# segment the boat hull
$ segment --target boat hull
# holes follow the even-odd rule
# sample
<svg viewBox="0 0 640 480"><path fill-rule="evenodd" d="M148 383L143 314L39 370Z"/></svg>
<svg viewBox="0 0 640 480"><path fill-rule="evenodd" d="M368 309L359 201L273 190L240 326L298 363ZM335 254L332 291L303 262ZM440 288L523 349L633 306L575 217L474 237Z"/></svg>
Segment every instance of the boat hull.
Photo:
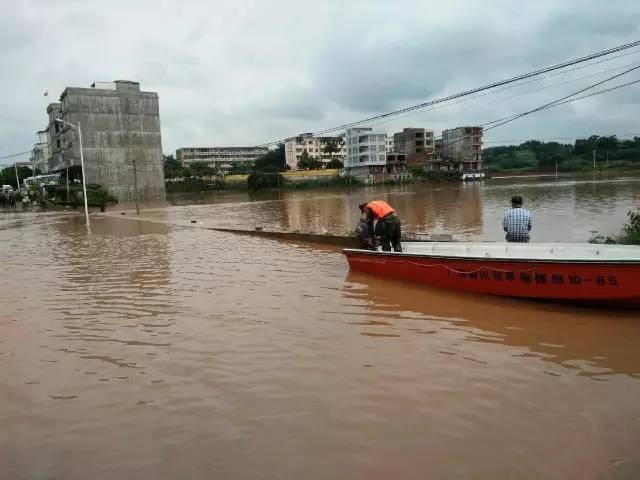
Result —
<svg viewBox="0 0 640 480"><path fill-rule="evenodd" d="M448 258L378 252L368 252L360 250L344 250L351 269L375 275L431 285L435 287L490 295L585 303L610 303L614 305L640 305L640 263L619 262L601 262L517 260L474 258Z"/></svg>

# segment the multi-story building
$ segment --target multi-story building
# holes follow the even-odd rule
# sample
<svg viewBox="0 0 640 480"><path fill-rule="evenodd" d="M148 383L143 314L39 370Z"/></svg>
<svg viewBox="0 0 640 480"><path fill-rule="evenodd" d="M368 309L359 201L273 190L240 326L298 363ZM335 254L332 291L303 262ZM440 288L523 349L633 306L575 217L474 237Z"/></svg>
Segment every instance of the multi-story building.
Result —
<svg viewBox="0 0 640 480"><path fill-rule="evenodd" d="M317 159L326 165L333 160L338 160L344 163L346 154L346 148L343 136L315 136L311 133L304 133L300 135L286 139L285 144L285 151L286 163L290 169L294 170L298 169L298 164L304 151L306 151L309 157Z"/></svg>
<svg viewBox="0 0 640 480"><path fill-rule="evenodd" d="M456 170L467 171L478 170L482 170L482 144L483 128L475 126L466 126L452 129L444 130L442 136L441 156L444 161L449 163Z"/></svg>
<svg viewBox="0 0 640 480"><path fill-rule="evenodd" d="M402 132L395 133L393 137L394 147L395 151L409 155L412 154L432 154L434 147L434 131L421 128L404 128Z"/></svg>
<svg viewBox="0 0 640 480"><path fill-rule="evenodd" d="M386 152L389 153L397 151L395 150L394 137L388 136L387 135L386 144Z"/></svg>
<svg viewBox="0 0 640 480"><path fill-rule="evenodd" d="M42 173L46 173L49 169L48 160L50 156L50 151L48 137L48 130L45 130L37 132L38 141L35 143L31 153L30 160L31 167Z"/></svg>
<svg viewBox="0 0 640 480"><path fill-rule="evenodd" d="M383 132L374 132L372 128L351 128L346 131L345 137L346 149L346 159L344 165L350 176L358 177L367 175L371 172L381 170L375 167L382 167L386 166L387 135Z"/></svg>
<svg viewBox="0 0 640 480"><path fill-rule="evenodd" d="M260 157L266 155L268 151L268 147L259 147L249 146L243 147L184 147L176 150L176 158L184 167L194 163L205 163L212 167L217 166L223 166L237 164L242 164L246 165L253 164Z"/></svg>
<svg viewBox="0 0 640 480"><path fill-rule="evenodd" d="M47 171L54 172L68 168L77 173L80 169L80 149L78 133L76 129L55 120L59 119L81 126L86 182L102 185L120 200L130 200L136 197L136 179L138 199L163 199L165 195L164 173L161 140L159 108L157 92L141 92L139 82L120 80L114 82L94 84L89 88L68 87L62 92L59 103L51 103L47 109L49 120L47 128L50 154Z"/></svg>

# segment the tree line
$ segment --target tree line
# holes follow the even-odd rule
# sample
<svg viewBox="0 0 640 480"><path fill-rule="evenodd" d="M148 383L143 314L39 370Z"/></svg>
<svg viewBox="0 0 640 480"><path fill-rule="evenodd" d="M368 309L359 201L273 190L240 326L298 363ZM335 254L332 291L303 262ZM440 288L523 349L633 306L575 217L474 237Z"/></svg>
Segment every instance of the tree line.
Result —
<svg viewBox="0 0 640 480"><path fill-rule="evenodd" d="M164 155L164 167L165 179L182 178L197 178L218 176L223 174L247 174L251 172L253 168L252 163L232 163L229 168L223 169L220 167L212 167L208 162L198 162L192 163L187 166L183 166L180 161L176 160L173 155Z"/></svg>
<svg viewBox="0 0 640 480"><path fill-rule="evenodd" d="M516 145L491 147L483 149L484 165L487 170L525 170L537 171L554 170L557 164L559 169L564 171L579 170L593 165L593 156L595 151L597 165L611 168L640 166L640 137L637 136L630 140L620 140L615 135L609 136L593 135L585 139L577 139L574 144L570 144L532 140Z"/></svg>
<svg viewBox="0 0 640 480"><path fill-rule="evenodd" d="M0 185L10 185L14 188L18 188L16 177L16 167L12 165L4 168L0 171ZM17 169L21 185L25 178L33 176L31 167L25 166L18 166ZM40 173L38 169L36 169L36 175Z"/></svg>

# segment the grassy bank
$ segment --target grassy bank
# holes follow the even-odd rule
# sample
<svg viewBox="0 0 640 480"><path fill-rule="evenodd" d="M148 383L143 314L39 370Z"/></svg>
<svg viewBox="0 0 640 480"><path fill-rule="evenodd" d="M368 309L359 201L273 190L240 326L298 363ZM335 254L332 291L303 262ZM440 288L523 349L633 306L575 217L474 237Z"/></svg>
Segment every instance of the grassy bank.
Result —
<svg viewBox="0 0 640 480"><path fill-rule="evenodd" d="M594 170L593 164L588 162L582 162L578 165L568 167L565 165L558 165L558 173L565 174L585 174L593 172L609 172L613 173L636 172L640 172L640 165L634 162L622 161L618 161L603 165L597 165ZM533 175L537 174L542 175L553 175L555 172L555 167L552 171L547 169L543 170L535 167L524 167L522 168L503 169L497 168L487 168L486 172L488 176L503 175Z"/></svg>

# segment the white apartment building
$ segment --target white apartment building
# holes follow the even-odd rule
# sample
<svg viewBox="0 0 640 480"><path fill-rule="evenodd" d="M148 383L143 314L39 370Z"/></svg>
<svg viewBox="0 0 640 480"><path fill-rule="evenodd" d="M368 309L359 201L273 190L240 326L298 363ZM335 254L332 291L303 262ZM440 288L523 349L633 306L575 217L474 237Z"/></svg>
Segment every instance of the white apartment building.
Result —
<svg viewBox="0 0 640 480"><path fill-rule="evenodd" d="M388 136L386 140L386 152L388 153L393 152L395 151L395 147L394 138L393 136Z"/></svg>
<svg viewBox="0 0 640 480"><path fill-rule="evenodd" d="M345 168L354 168L374 166L382 166L386 165L387 134L383 132L374 132L372 128L349 128L346 133L346 145L347 151L345 164Z"/></svg>
<svg viewBox="0 0 640 480"><path fill-rule="evenodd" d="M304 133L300 135L286 139L285 144L285 152L286 162L291 170L297 170L299 161L305 149L309 157L316 158L326 165L334 159L344 162L346 154L346 147L342 136L315 136L311 133ZM334 145L337 151L330 153L326 153L325 150L328 144Z"/></svg>
<svg viewBox="0 0 640 480"><path fill-rule="evenodd" d="M353 177L361 177L361 179L366 180L370 174L383 173L387 164L387 135L383 132L374 132L372 128L363 127L365 128L351 128L346 131L345 140L347 151L346 159L344 164L345 168L343 174Z"/></svg>

